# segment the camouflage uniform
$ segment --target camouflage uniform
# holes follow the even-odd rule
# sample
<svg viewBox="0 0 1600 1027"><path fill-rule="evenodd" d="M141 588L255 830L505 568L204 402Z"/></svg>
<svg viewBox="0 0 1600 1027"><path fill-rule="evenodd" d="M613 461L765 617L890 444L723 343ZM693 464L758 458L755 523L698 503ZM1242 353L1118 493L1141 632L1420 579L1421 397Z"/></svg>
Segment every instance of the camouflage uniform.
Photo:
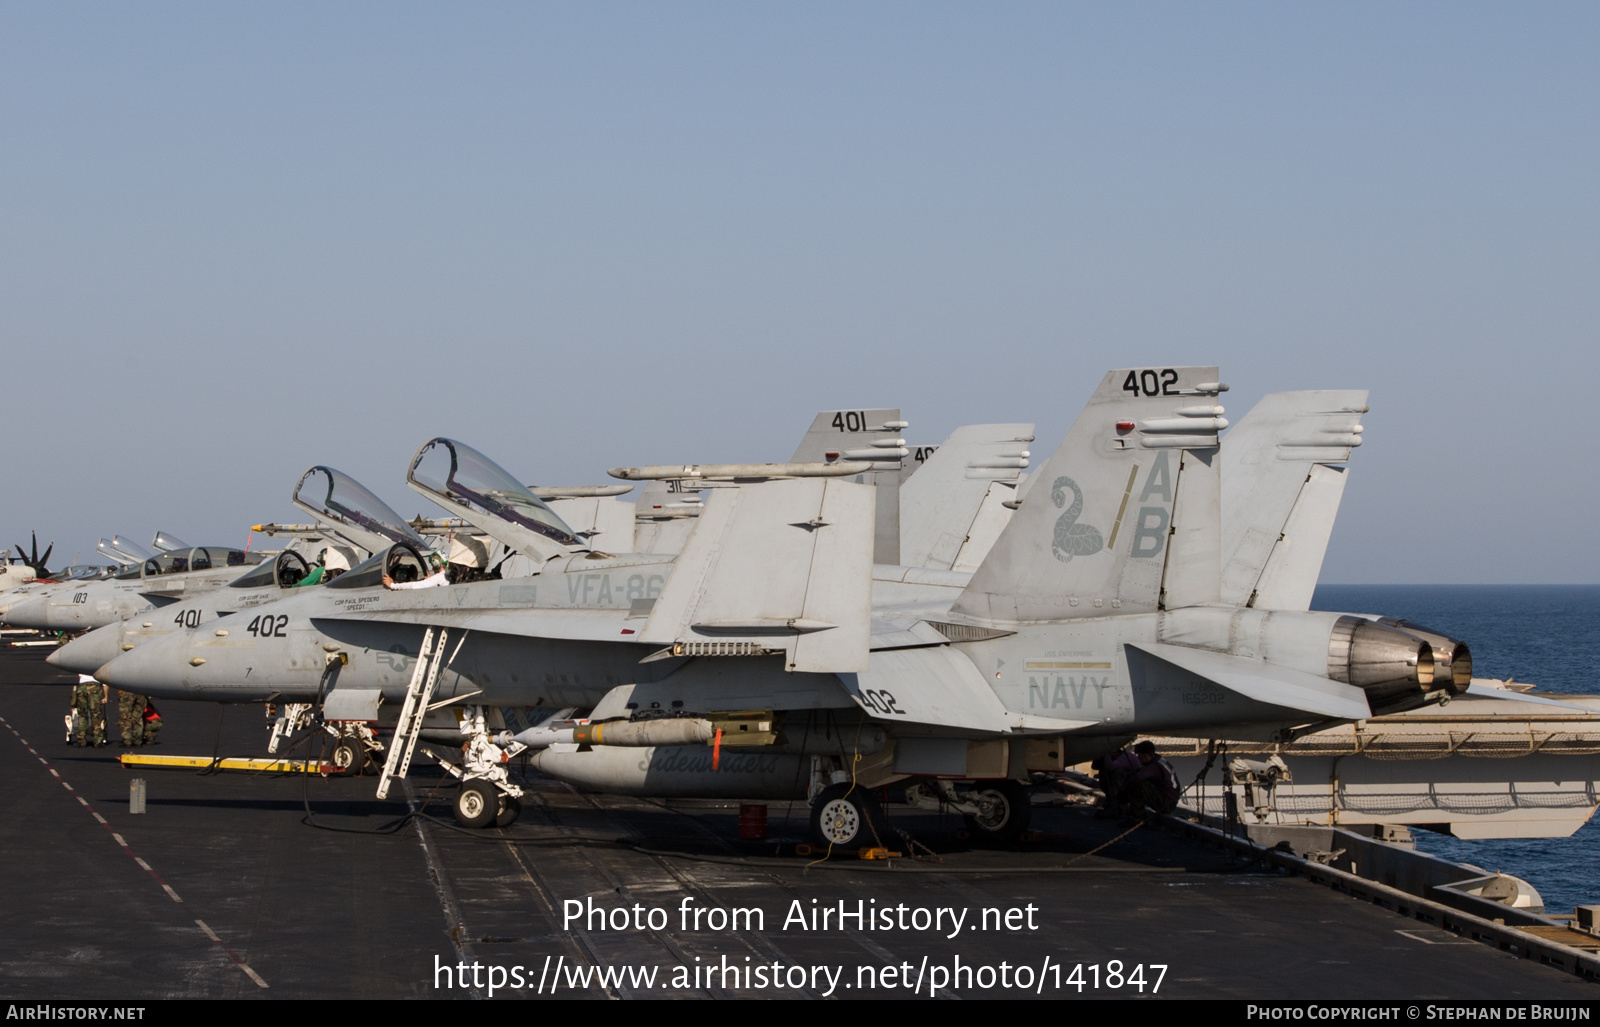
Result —
<svg viewBox="0 0 1600 1027"><path fill-rule="evenodd" d="M155 744L157 736L162 726L162 719L153 705L149 704L147 699L141 698L141 706L140 715L142 722L142 737L141 744Z"/></svg>
<svg viewBox="0 0 1600 1027"><path fill-rule="evenodd" d="M79 714L77 729L72 744L79 746L100 746L106 744L105 698L105 685L92 680L76 686L73 692L73 704Z"/></svg>
<svg viewBox="0 0 1600 1027"><path fill-rule="evenodd" d="M127 691L119 690L119 725L121 736L121 743L125 748L144 744L144 723L143 716L146 700L144 696L131 693Z"/></svg>

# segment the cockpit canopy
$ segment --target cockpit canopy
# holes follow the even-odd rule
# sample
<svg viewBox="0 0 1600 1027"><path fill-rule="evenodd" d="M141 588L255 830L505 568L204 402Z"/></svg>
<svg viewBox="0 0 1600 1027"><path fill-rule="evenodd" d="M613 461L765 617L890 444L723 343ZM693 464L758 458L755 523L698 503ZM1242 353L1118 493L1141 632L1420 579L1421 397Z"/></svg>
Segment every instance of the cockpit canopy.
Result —
<svg viewBox="0 0 1600 1027"><path fill-rule="evenodd" d="M548 557L587 547L555 513L514 477L483 454L460 442L437 437L424 444L413 459L407 474L408 484L453 513L474 524L508 546L528 556Z"/></svg>
<svg viewBox="0 0 1600 1027"><path fill-rule="evenodd" d="M155 554L141 548L136 552L124 548L115 541L103 538L98 541L96 549L99 553L123 567L135 565Z"/></svg>
<svg viewBox="0 0 1600 1027"><path fill-rule="evenodd" d="M380 550L395 542L405 541L423 550L428 548L423 539L389 506L354 479L335 469L319 465L309 469L298 482L292 496L293 504L336 530L351 541L372 552Z"/></svg>
<svg viewBox="0 0 1600 1027"><path fill-rule="evenodd" d="M419 581L433 573L422 548L406 542L397 542L328 583L326 587L336 589L375 587L384 584L385 575L395 583L407 583Z"/></svg>
<svg viewBox="0 0 1600 1027"><path fill-rule="evenodd" d="M192 548L189 544L170 533L158 530L153 538L152 544L157 551L161 553L173 552Z"/></svg>
<svg viewBox="0 0 1600 1027"><path fill-rule="evenodd" d="M295 587L311 574L312 568L303 555L293 549L284 549L271 563L263 562L254 569L229 583L231 588L264 588L274 586L285 589Z"/></svg>
<svg viewBox="0 0 1600 1027"><path fill-rule="evenodd" d="M96 580L109 577L118 569L101 565L72 565L52 574L53 578L58 581L77 581Z"/></svg>
<svg viewBox="0 0 1600 1027"><path fill-rule="evenodd" d="M128 578L136 576L148 579L160 576L219 568L248 566L262 562L264 554L258 552L253 554L227 547L192 547L163 553L144 561L136 573L124 572L118 578Z"/></svg>

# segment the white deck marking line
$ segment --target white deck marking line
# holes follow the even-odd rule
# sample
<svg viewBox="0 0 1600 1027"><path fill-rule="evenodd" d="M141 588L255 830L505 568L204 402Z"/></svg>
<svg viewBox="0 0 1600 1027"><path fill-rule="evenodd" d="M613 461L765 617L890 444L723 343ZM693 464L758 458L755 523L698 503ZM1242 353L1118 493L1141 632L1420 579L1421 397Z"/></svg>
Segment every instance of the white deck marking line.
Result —
<svg viewBox="0 0 1600 1027"><path fill-rule="evenodd" d="M270 986L206 924L197 918L195 922L209 938L222 947L248 977L261 988L265 989Z"/></svg>
<svg viewBox="0 0 1600 1027"><path fill-rule="evenodd" d="M111 827L108 821L90 806L77 792L4 718L0 716L0 725L4 725L45 768L73 795L110 834L113 840L143 869L152 877L175 903L183 903L182 898L144 859L136 855L123 837ZM208 938L220 947L249 979L262 989L270 987L242 958L205 924L197 919L195 923L199 925Z"/></svg>

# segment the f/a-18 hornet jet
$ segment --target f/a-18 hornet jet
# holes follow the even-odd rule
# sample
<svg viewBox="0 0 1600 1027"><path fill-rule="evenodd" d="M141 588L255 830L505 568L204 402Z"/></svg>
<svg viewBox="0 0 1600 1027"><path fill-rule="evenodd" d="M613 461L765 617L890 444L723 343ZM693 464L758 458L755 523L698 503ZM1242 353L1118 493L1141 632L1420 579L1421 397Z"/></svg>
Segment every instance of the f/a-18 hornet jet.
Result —
<svg viewBox="0 0 1600 1027"><path fill-rule="evenodd" d="M55 589L10 607L5 614L7 622L16 627L51 631L82 632L107 625L181 601L185 598L219 589L238 577L245 568L262 562L268 554L217 546L191 546L166 533L158 532L153 545L160 551L108 579L88 582L69 589Z"/></svg>
<svg viewBox="0 0 1600 1027"><path fill-rule="evenodd" d="M1059 770L1139 733L1285 738L1309 729L1437 701L1469 685L1466 647L1359 616L1265 609L1223 598L1218 375L1216 367L1117 370L1108 375L981 563L962 587L873 574L873 489L844 480L848 462L787 468L796 476L714 491L678 557L593 552L511 477L477 453L444 439L428 443L413 462L410 483L542 563L535 576L430 589L396 589L426 577L424 556L401 542L312 595L284 600L250 625L207 624L137 648L101 669L102 680L149 694L239 700L326 694L329 705L375 721L380 702L401 706L379 793L407 767L426 709L456 703L466 737L456 815L483 825L513 817L518 788L505 777L503 761L523 743L495 744L484 710L491 705L595 709L563 742L591 746L668 746L710 741L712 749L813 756L814 820L827 840L842 844L878 814L864 790L905 781L908 795L968 804L996 834L1020 821L1021 785L1030 772ZM951 782L973 782L978 801L956 794Z"/></svg>
<svg viewBox="0 0 1600 1027"><path fill-rule="evenodd" d="M95 628L52 653L47 661L65 670L89 675L120 654L176 630L268 604L321 581L330 568L292 546L251 568L220 587L158 607L139 611L127 619ZM320 465L308 469L299 479L292 494L292 504L316 518L315 531L296 529L296 533L363 559L397 542L408 542L421 551L428 551L426 541L384 502L358 482L336 469Z"/></svg>

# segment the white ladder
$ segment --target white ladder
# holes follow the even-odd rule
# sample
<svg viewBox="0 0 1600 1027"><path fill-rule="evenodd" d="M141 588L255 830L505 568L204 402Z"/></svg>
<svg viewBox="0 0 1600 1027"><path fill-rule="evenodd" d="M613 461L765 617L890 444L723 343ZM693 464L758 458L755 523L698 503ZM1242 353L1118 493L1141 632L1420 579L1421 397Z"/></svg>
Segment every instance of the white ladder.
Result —
<svg viewBox="0 0 1600 1027"><path fill-rule="evenodd" d="M449 658L442 658L449 635L448 629L439 627L435 641L435 629L429 626L425 631L414 670L399 717L377 789L377 798L385 799L392 780L406 776L441 670L451 662L465 640L467 632L463 632Z"/></svg>

